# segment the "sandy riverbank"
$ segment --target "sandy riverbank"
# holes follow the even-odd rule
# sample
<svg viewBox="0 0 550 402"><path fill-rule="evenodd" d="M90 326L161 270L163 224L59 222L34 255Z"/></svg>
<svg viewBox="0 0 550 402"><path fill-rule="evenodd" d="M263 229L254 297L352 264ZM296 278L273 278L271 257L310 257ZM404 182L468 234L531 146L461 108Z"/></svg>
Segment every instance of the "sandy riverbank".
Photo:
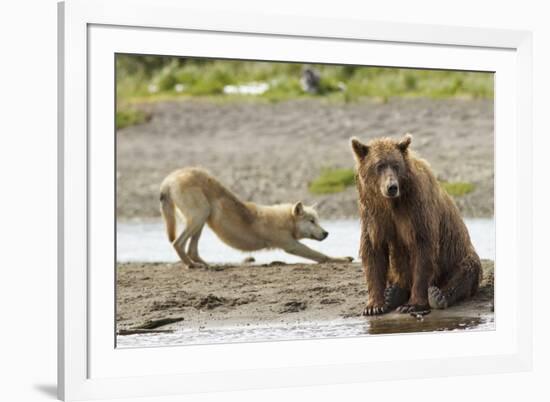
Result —
<svg viewBox="0 0 550 402"><path fill-rule="evenodd" d="M272 264L261 266L248 265L228 266L216 266L206 269L184 270L179 263L122 263L117 266L117 330L136 329L166 318L177 322L167 325L160 325L161 329L182 327L199 329L231 325L283 324L304 321L322 321L359 317L366 301L366 293L361 265L356 262L347 264ZM480 290L475 298L444 311L434 311L419 325L411 316L394 313L368 320L379 326L379 332L409 332L415 330L430 330L445 329L445 320L463 317L465 321L492 314L493 302L494 265L492 261L483 260L483 280Z"/></svg>

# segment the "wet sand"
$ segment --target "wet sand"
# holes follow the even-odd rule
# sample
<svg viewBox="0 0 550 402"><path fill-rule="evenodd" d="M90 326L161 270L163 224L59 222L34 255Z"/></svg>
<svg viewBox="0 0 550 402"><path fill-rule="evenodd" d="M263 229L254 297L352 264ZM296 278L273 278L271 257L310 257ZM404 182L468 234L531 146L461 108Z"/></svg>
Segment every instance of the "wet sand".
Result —
<svg viewBox="0 0 550 402"><path fill-rule="evenodd" d="M297 322L324 321L342 319L368 319L371 333L388 333L470 328L481 322L481 317L492 317L494 286L494 263L483 259L483 279L479 292L474 298L443 311L435 309L420 322L409 315L393 313L369 319L361 317L367 294L361 265L356 262L344 264L294 264L288 265L276 263L261 266L244 264L236 266L220 265L204 269L183 269L180 263L120 263L117 268L117 331L144 329L150 331L183 328L204 329L224 326L270 324L293 324ZM173 323L159 321L167 319Z"/></svg>
<svg viewBox="0 0 550 402"><path fill-rule="evenodd" d="M308 203L316 202L322 219L353 218L357 216L356 189L351 187L340 193L328 195L312 195L307 187L324 168L352 168L354 163L348 142L351 135L366 140L381 136L400 136L409 131L414 135L413 149L430 162L439 180L472 182L475 186L474 192L454 199L464 217L489 217L493 215L493 102L489 100L463 100L397 99L386 102L364 101L346 104L313 99L303 99L271 104L264 102L237 102L217 103L202 101L163 102L139 106L152 115L147 123L119 130L117 134L117 218L122 220L158 218L158 194L160 182L172 170L186 166L199 165L207 168L228 187L244 200L267 204L302 200Z"/></svg>

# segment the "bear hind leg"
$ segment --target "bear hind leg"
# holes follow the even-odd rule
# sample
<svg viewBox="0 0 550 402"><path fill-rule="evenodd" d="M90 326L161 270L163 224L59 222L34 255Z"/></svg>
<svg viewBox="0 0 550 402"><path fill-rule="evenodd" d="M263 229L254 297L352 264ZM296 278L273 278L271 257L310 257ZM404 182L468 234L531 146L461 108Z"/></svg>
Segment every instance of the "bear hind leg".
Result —
<svg viewBox="0 0 550 402"><path fill-rule="evenodd" d="M477 291L481 276L481 264L477 256L465 259L446 284L440 288L436 286L431 286L428 290L429 307L436 309L445 309L457 303L474 295Z"/></svg>
<svg viewBox="0 0 550 402"><path fill-rule="evenodd" d="M428 290L428 298L430 307L434 309L445 309L449 306L448 299L441 289L436 286L431 286Z"/></svg>

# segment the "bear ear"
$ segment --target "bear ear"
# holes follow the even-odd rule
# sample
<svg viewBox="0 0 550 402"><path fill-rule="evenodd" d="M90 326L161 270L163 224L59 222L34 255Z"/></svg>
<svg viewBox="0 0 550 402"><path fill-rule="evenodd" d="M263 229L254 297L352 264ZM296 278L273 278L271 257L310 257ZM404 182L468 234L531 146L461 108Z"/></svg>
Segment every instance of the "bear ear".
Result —
<svg viewBox="0 0 550 402"><path fill-rule="evenodd" d="M412 135L409 133L408 133L398 142L397 147L403 152L407 150L412 141Z"/></svg>
<svg viewBox="0 0 550 402"><path fill-rule="evenodd" d="M303 203L300 201L299 201L293 206L292 210L292 214L295 216L299 216L303 215L304 211Z"/></svg>
<svg viewBox="0 0 550 402"><path fill-rule="evenodd" d="M363 159L367 156L370 147L360 142L356 137L352 137L350 140L350 144L353 151L356 157L359 161Z"/></svg>

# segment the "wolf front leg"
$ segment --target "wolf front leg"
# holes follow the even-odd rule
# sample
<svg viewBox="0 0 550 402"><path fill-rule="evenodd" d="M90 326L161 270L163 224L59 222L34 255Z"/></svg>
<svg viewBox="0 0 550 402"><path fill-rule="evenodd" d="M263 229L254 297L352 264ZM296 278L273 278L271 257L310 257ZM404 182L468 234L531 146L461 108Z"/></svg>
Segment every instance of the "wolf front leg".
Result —
<svg viewBox="0 0 550 402"><path fill-rule="evenodd" d="M293 242L289 245L282 248L288 253L295 255L315 261L319 263L328 262L350 262L354 259L351 257L336 258L330 257L312 249L301 243L299 241L293 240Z"/></svg>

